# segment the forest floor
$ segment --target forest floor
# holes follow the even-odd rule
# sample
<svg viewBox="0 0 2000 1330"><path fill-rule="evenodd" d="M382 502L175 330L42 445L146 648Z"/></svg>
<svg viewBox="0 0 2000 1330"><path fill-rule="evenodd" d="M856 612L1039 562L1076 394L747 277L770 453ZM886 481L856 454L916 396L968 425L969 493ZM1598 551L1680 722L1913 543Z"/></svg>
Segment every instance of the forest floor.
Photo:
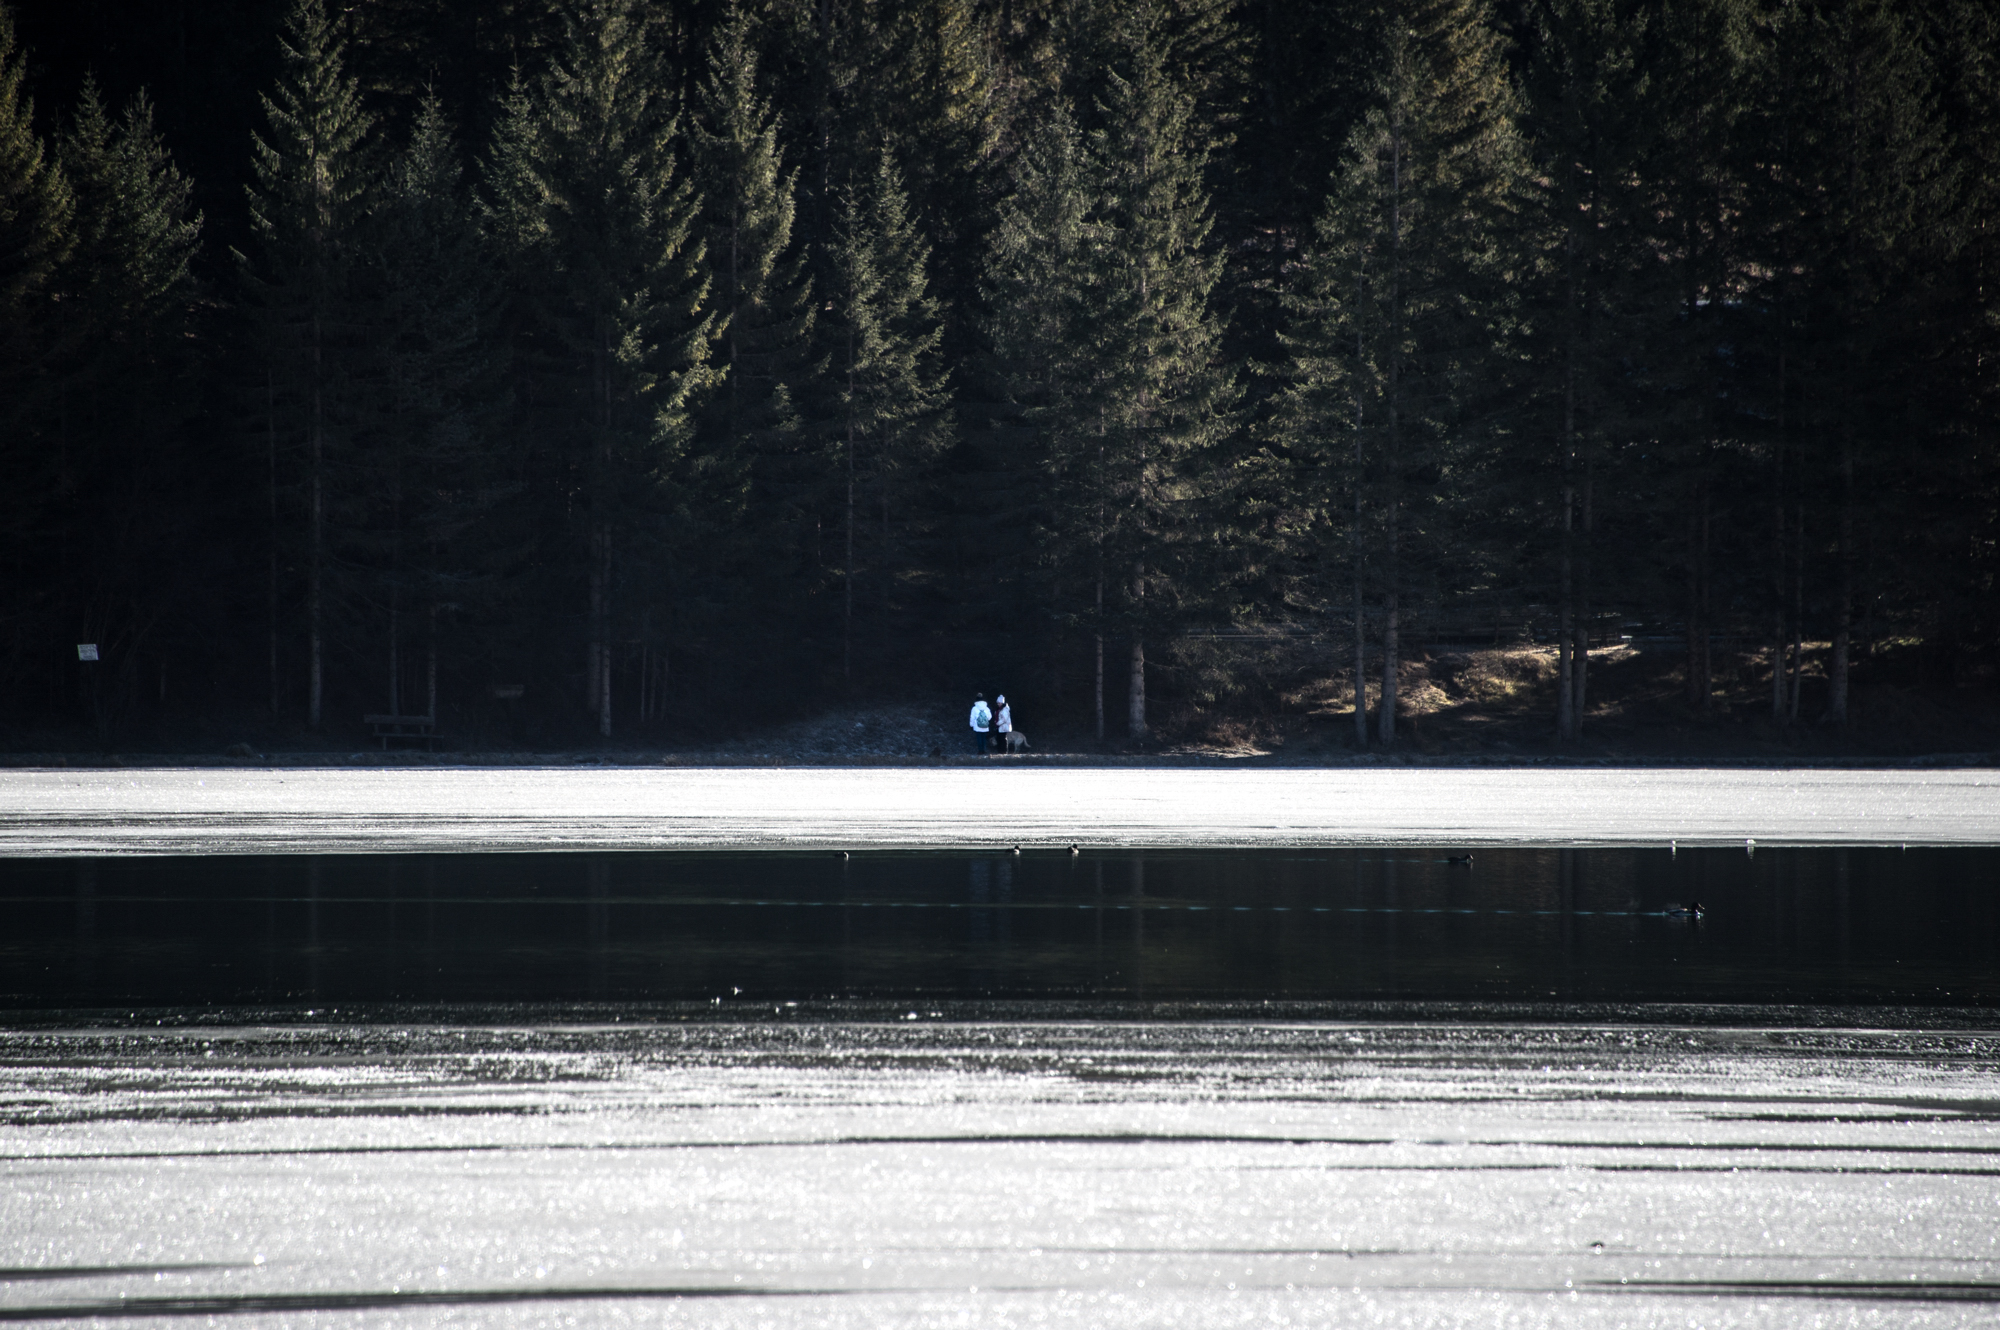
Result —
<svg viewBox="0 0 2000 1330"><path fill-rule="evenodd" d="M1554 703L1559 665L1554 647L1435 651L1404 662L1398 677L1398 745L1422 758L1576 761L1788 763L1832 759L1890 760L1949 754L2000 758L2000 692L1917 682L1921 662L1893 652L1855 661L1848 726L1825 724L1827 643L1807 643L1804 685L1796 723L1773 722L1768 653L1715 652L1713 688L1705 709L1686 700L1682 652L1670 648L1601 647L1589 653L1587 710L1581 739L1564 745L1554 738ZM1211 750L1311 761L1357 759L1351 687L1341 678L1309 685L1287 696L1281 713L1250 722L1219 717L1201 729L1198 743Z"/></svg>
<svg viewBox="0 0 2000 1330"><path fill-rule="evenodd" d="M1681 652L1663 644L1609 646L1590 653L1588 709L1582 739L1564 745L1552 735L1557 661L1553 647L1417 650L1400 668L1397 743L1385 748L1374 736L1365 748L1356 743L1347 676L1301 670L1201 707L1170 700L1155 706L1156 736L1141 744L1124 738L1123 695L1107 697L1109 737L1100 743L1090 716L1073 696L1061 704L1036 698L1032 686L1016 689L1014 716L1029 745L1025 753L993 760L1030 764L1476 765L2000 765L2000 689L1925 684L1915 652L1887 650L1856 659L1847 727L1824 724L1827 643L1809 643L1798 723L1772 722L1767 654L1717 651L1708 707L1686 700ZM933 693L828 706L814 714L707 742L677 742L657 734L598 745L446 739L439 752L383 751L363 735L260 734L252 723L219 740L102 746L51 734L0 740L0 766L162 765L188 761L296 765L540 765L576 762L687 765L887 764L976 761L965 717L971 697ZM1371 702L1379 696L1379 678L1370 678Z"/></svg>
<svg viewBox="0 0 2000 1330"><path fill-rule="evenodd" d="M1030 742L1026 753L1007 760L1215 760L1340 765L1391 760L1431 763L1583 762L1785 764L1820 761L1911 761L1947 756L1969 762L2000 761L2000 698L1985 690L1921 688L1857 668L1848 727L1823 725L1823 674L1811 651L1800 723L1777 726L1771 719L1769 675L1757 659L1718 655L1716 688L1706 712L1686 702L1679 654L1614 647L1591 652L1590 697L1583 739L1566 745L1554 740L1552 718L1558 663L1553 647L1428 652L1404 662L1399 672L1398 741L1392 748L1355 743L1351 688L1346 678L1318 679L1279 695L1277 706L1171 710L1158 740L1141 746L1122 740L1123 715L1106 717L1113 737L1099 744L1092 725L1067 717L1040 724L1031 705L1015 704L1016 725ZM971 759L973 748L963 715L971 699L952 698L841 709L718 744L675 752L677 759L832 761L936 756Z"/></svg>

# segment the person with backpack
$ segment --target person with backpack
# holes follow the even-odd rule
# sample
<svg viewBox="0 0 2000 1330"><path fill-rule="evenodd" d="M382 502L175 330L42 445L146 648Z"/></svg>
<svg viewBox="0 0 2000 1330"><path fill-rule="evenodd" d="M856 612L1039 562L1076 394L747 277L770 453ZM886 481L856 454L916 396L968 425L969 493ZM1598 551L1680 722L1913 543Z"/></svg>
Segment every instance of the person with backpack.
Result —
<svg viewBox="0 0 2000 1330"><path fill-rule="evenodd" d="M986 756L989 751L989 728L993 719L993 715L982 694L977 696L971 709L969 721L973 735L973 751L975 755Z"/></svg>

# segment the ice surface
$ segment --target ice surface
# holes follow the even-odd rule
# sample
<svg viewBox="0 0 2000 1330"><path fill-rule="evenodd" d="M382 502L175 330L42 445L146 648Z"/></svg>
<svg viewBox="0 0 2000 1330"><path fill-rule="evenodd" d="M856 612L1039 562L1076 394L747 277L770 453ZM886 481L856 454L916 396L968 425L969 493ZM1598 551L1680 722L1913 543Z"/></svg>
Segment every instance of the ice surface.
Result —
<svg viewBox="0 0 2000 1330"><path fill-rule="evenodd" d="M783 847L959 848L1000 845L1259 846L1420 843L1465 845L1866 844L2000 844L2000 772L1698 769L1215 769L938 767L934 768L283 769L40 770L0 772L0 855L58 854Z"/></svg>
<svg viewBox="0 0 2000 1330"><path fill-rule="evenodd" d="M939 1021L918 1008L891 1022L783 1021L781 1011L706 1024L586 1028L396 1026L101 1029L0 1035L0 1319L229 1315L232 1325L635 1324L680 1326L1939 1325L1987 1323L2000 1296L2000 1033L1603 1026Z"/></svg>

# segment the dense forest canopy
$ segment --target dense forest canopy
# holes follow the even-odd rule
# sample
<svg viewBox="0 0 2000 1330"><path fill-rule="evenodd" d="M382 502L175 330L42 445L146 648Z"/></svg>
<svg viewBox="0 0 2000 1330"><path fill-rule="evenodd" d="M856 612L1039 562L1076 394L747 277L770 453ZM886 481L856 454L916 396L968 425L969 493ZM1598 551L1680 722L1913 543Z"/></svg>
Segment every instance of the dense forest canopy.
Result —
<svg viewBox="0 0 2000 1330"><path fill-rule="evenodd" d="M2000 363L2000 18L1978 0L732 0L17 0L0 11L0 728L11 745L67 728L111 739L261 716L265 733L351 732L364 712L433 716L461 735L508 727L538 742L675 742L845 698L918 695L998 679L1108 741L1137 741L1256 689L1258 644L1291 641L1354 690L1353 743L1398 742L1398 662L1432 643L1506 634L1553 644L1561 664L1551 734L1587 730L1590 648L1635 627L1681 639L1687 706L1709 706L1718 641L1764 653L1774 725L1844 724L1855 663L1890 644L1916 652L1935 683L1982 681L2000 632L1996 363Z"/></svg>

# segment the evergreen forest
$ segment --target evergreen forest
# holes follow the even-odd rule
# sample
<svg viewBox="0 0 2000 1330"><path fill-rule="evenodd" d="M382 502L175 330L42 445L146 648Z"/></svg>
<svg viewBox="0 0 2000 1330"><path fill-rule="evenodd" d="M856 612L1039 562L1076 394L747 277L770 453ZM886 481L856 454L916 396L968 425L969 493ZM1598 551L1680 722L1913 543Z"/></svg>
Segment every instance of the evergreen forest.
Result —
<svg viewBox="0 0 2000 1330"><path fill-rule="evenodd" d="M1547 739L1587 741L1602 687L1591 653L1632 638L1668 654L1689 716L1717 709L1726 679L1774 732L1840 732L1871 667L1933 691L1992 693L2000 603L2000 11L1981 0L346 0L0 0L0 748L265 740L359 746L363 714L425 716L471 744L672 746L872 700L1016 692L1045 727L1137 748L1294 704L1303 679L1334 689L1343 744L1408 744L1406 665L1461 643L1532 643L1553 656Z"/></svg>

